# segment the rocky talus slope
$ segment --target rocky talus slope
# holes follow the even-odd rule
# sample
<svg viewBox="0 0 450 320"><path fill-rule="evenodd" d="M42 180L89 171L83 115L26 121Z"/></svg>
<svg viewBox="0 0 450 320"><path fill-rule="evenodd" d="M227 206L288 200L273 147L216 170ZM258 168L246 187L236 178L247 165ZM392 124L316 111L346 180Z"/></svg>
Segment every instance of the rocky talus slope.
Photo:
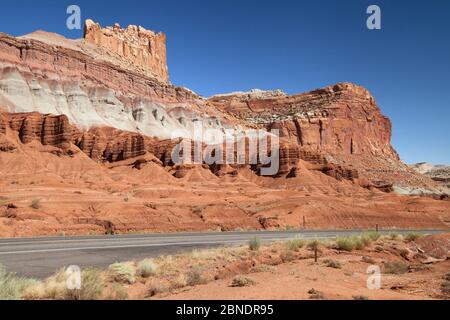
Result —
<svg viewBox="0 0 450 320"><path fill-rule="evenodd" d="M122 29L118 26L103 28L91 21L86 21L85 39L71 40L42 31L18 38L0 33L0 235L9 236L64 233L68 234L113 232L260 229L295 227L318 228L372 228L377 224L386 227L447 228L450 220L447 192L443 184L417 172L403 163L391 145L391 121L382 114L373 97L366 89L351 83L343 83L290 97L281 91L263 91L239 92L204 98L185 88L177 87L169 82L164 35L133 26ZM279 169L272 177L261 176L262 162L250 163L251 150L248 137L243 145L247 156L241 164L172 163L172 152L182 138L199 145L203 150L219 142L207 139L201 144L191 132L200 124L204 129L231 130L249 135L258 128L266 132L276 129L280 132ZM409 197L394 194L400 187L403 194L412 189L427 190L427 198L421 192ZM225 145L236 145L242 141L228 135Z"/></svg>

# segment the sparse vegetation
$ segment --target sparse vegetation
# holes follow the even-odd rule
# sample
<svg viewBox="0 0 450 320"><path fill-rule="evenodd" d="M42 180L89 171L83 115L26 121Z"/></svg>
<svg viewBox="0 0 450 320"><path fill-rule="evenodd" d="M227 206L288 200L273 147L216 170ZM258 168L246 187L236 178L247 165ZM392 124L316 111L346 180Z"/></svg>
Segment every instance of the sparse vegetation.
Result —
<svg viewBox="0 0 450 320"><path fill-rule="evenodd" d="M403 274L409 271L409 265L399 261L389 261L391 262L386 262L384 265L384 273L391 274Z"/></svg>
<svg viewBox="0 0 450 320"><path fill-rule="evenodd" d="M293 251L297 251L305 246L305 241L297 238L298 239L293 239L288 241L286 244L286 245L288 249Z"/></svg>
<svg viewBox="0 0 450 320"><path fill-rule="evenodd" d="M364 262L370 264L376 264L376 261L372 258L367 256L363 256L362 258L362 262Z"/></svg>
<svg viewBox="0 0 450 320"><path fill-rule="evenodd" d="M118 282L132 284L136 282L136 274L134 266L130 263L115 263L111 265L110 265L108 269L108 272L112 280Z"/></svg>
<svg viewBox="0 0 450 320"><path fill-rule="evenodd" d="M310 241L307 246L309 249L314 250L319 249L320 245L320 241L316 240L312 240L314 241Z"/></svg>
<svg viewBox="0 0 450 320"><path fill-rule="evenodd" d="M33 199L31 203L30 207L34 209L40 209L42 207L41 204L41 200L39 199Z"/></svg>
<svg viewBox="0 0 450 320"><path fill-rule="evenodd" d="M186 279L186 284L189 286L193 286L201 284L204 284L206 281L203 274L203 269L202 267L197 265L192 267L187 274Z"/></svg>
<svg viewBox="0 0 450 320"><path fill-rule="evenodd" d="M323 261L326 266L332 268L339 269L343 268L342 267L341 263L335 260L331 259L327 259Z"/></svg>
<svg viewBox="0 0 450 320"><path fill-rule="evenodd" d="M308 293L310 295L310 299L318 300L322 300L325 299L324 293L316 290L313 288L309 290Z"/></svg>
<svg viewBox="0 0 450 320"><path fill-rule="evenodd" d="M261 245L261 240L259 238L255 237L249 241L249 249L252 251L258 251L260 249Z"/></svg>
<svg viewBox="0 0 450 320"><path fill-rule="evenodd" d="M450 281L450 272L445 275L444 276L444 280L449 281Z"/></svg>
<svg viewBox="0 0 450 320"><path fill-rule="evenodd" d="M102 276L102 271L98 269L86 269L82 271L82 277L81 286L80 290L76 290L70 291L68 289L68 293L75 299L80 300L96 300L101 299L105 285Z"/></svg>
<svg viewBox="0 0 450 320"><path fill-rule="evenodd" d="M31 279L27 278L19 277L12 273L8 273L4 267L4 266L0 265L0 300L17 300L21 299L23 292L28 288L36 283L36 280Z"/></svg>
<svg viewBox="0 0 450 320"><path fill-rule="evenodd" d="M294 260L295 258L293 251L286 249L280 253L280 258L283 263L290 262Z"/></svg>
<svg viewBox="0 0 450 320"><path fill-rule="evenodd" d="M371 241L375 242L379 240L381 236L382 235L378 232L369 232L371 233L367 233L366 235Z"/></svg>
<svg viewBox="0 0 450 320"><path fill-rule="evenodd" d="M155 296L155 295L167 292L169 290L167 286L162 282L158 279L152 279L148 285L148 295L151 297Z"/></svg>
<svg viewBox="0 0 450 320"><path fill-rule="evenodd" d="M277 272L277 268L278 267L269 265L263 264L261 264L254 267L249 271L253 273L266 272L275 273Z"/></svg>
<svg viewBox="0 0 450 320"><path fill-rule="evenodd" d="M125 300L129 297L127 292L123 286L117 283L113 283L111 287L109 288L105 297L105 300Z"/></svg>
<svg viewBox="0 0 450 320"><path fill-rule="evenodd" d="M138 266L139 275L144 278L147 278L154 275L156 273L157 267L153 260L149 259L144 259L146 260L141 261Z"/></svg>
<svg viewBox="0 0 450 320"><path fill-rule="evenodd" d="M233 278L231 286L234 287L246 287L256 285L256 282L252 279L242 276L235 276L237 277Z"/></svg>
<svg viewBox="0 0 450 320"><path fill-rule="evenodd" d="M338 250L347 251L349 252L354 250L355 248L355 244L353 240L349 237L341 237L336 240L336 243Z"/></svg>
<svg viewBox="0 0 450 320"><path fill-rule="evenodd" d="M414 232L406 234L405 239L405 241L410 242L416 241L417 240L424 236L423 235L418 233L412 233Z"/></svg>

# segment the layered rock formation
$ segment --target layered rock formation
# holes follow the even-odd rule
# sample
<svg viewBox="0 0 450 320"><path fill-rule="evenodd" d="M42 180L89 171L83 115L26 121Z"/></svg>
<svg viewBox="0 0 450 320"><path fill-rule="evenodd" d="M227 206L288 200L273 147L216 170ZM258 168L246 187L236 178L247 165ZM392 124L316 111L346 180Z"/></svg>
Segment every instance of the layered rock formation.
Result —
<svg viewBox="0 0 450 320"><path fill-rule="evenodd" d="M87 20L85 24L84 33L84 39L88 42L105 49L110 53L116 54L137 68L141 68L154 74L159 79L165 82L169 81L166 53L166 35L163 33L155 33L140 26L131 25L124 29L117 24L112 27L102 28L99 24L95 23L91 20Z"/></svg>
<svg viewBox="0 0 450 320"><path fill-rule="evenodd" d="M370 228L376 224L387 227L418 227L441 228L450 225L449 204L438 183L403 164L391 144L391 123L381 112L373 96L365 89L352 83L343 83L306 93L289 96L281 91L252 90L204 98L187 89L169 84L165 53L165 36L132 26L123 30L118 26L104 29L88 20L84 40L71 40L41 31L19 38L0 34L0 203L0 235L41 234L92 232L175 231L198 230L234 230L238 228L266 229L292 226L314 228ZM174 163L171 155L182 140L203 151L222 144L222 152L235 161L220 163ZM249 147L250 140L257 139L254 129L262 129L264 138L271 135L267 132L276 129L280 132L280 149L268 153L280 161L280 169L268 178L260 173L268 166L261 161L262 154ZM216 129L219 136L231 131L224 141L214 139L201 141L192 131L199 129ZM40 212L29 208L29 197L44 199L44 206ZM2 207L3 200L18 199L15 211ZM436 199L400 197L393 190L410 195L431 195ZM242 145L245 152L244 160L238 163L238 145ZM193 150L185 156L196 161L196 154ZM274 141L271 137L268 151ZM229 146L235 147L227 154Z"/></svg>

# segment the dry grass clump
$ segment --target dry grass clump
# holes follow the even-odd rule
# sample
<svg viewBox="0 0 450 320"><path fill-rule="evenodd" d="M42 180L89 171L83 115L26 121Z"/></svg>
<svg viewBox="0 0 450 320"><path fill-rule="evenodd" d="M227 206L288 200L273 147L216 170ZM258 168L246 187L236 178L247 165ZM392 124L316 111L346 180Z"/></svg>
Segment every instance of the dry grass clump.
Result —
<svg viewBox="0 0 450 320"><path fill-rule="evenodd" d="M250 272L253 273L262 273L267 272L272 273L276 273L278 269L276 268L278 267L274 266L263 264L261 264L256 266L252 268L251 268Z"/></svg>
<svg viewBox="0 0 450 320"><path fill-rule="evenodd" d="M152 279L148 285L148 294L151 298L152 297L159 294L168 292L170 290L169 289L165 283L158 279Z"/></svg>
<svg viewBox="0 0 450 320"><path fill-rule="evenodd" d="M8 273L4 267L4 266L0 265L0 300L17 300L21 299L24 292L30 287L36 284L37 282L36 280L22 277L19 277L12 273Z"/></svg>
<svg viewBox="0 0 450 320"><path fill-rule="evenodd" d="M381 234L378 232L371 232L364 235L370 239L370 240L374 242L378 241L381 237Z"/></svg>
<svg viewBox="0 0 450 320"><path fill-rule="evenodd" d="M206 279L204 277L204 272L202 267L197 265L198 266L193 266L188 272L186 276L186 284L189 286L193 286L202 284L206 283Z"/></svg>
<svg viewBox="0 0 450 320"><path fill-rule="evenodd" d="M423 237L423 235L418 233L414 233L413 232L406 234L406 236L404 238L406 242L412 242L417 240Z"/></svg>
<svg viewBox="0 0 450 320"><path fill-rule="evenodd" d="M386 262L384 265L384 273L391 274L403 274L409 271L409 265L399 261L389 261L391 262Z"/></svg>
<svg viewBox="0 0 450 320"><path fill-rule="evenodd" d="M323 261L326 266L328 267L337 269L341 269L342 267L341 263L335 260L331 259L326 259Z"/></svg>
<svg viewBox="0 0 450 320"><path fill-rule="evenodd" d="M31 203L30 207L34 209L40 209L42 207L41 204L41 200L39 199L33 199Z"/></svg>
<svg viewBox="0 0 450 320"><path fill-rule="evenodd" d="M117 283L113 283L112 286L107 289L105 296L105 300L127 300L129 296L125 288L121 285Z"/></svg>
<svg viewBox="0 0 450 320"><path fill-rule="evenodd" d="M136 282L136 273L134 265L131 263L115 263L111 265L110 265L108 269L108 271L109 275L112 280L117 282L124 283L132 284Z"/></svg>
<svg viewBox="0 0 450 320"><path fill-rule="evenodd" d="M363 256L361 260L363 260L361 261L369 264L376 264L376 261L372 258L367 256Z"/></svg>
<svg viewBox="0 0 450 320"><path fill-rule="evenodd" d="M44 281L37 284L28 288L24 293L23 297L27 300L40 300L44 299L57 300L63 300L72 299L68 288L67 287L67 282L68 276L64 268L62 268L53 275Z"/></svg>
<svg viewBox="0 0 450 320"><path fill-rule="evenodd" d="M286 244L286 246L288 250L297 251L305 246L306 242L302 239L291 239L293 240L289 240Z"/></svg>
<svg viewBox="0 0 450 320"><path fill-rule="evenodd" d="M260 249L261 245L261 240L259 238L255 237L249 241L249 249L252 251L258 251Z"/></svg>
<svg viewBox="0 0 450 320"><path fill-rule="evenodd" d="M256 282L252 279L242 276L235 276L237 277L233 278L231 285L231 287L246 287L256 285Z"/></svg>
<svg viewBox="0 0 450 320"><path fill-rule="evenodd" d="M314 240L310 241L307 245L307 246L309 249L314 250L319 249L319 248L321 244L319 240Z"/></svg>
<svg viewBox="0 0 450 320"><path fill-rule="evenodd" d="M280 253L280 259L281 259L283 263L290 262L294 260L295 260L295 255L294 257L293 251L286 249Z"/></svg>
<svg viewBox="0 0 450 320"><path fill-rule="evenodd" d="M59 300L97 300L102 298L105 285L102 275L102 271L98 269L86 269L81 272L81 285L80 289L69 289L67 284L69 275L67 273L65 269L60 269L58 272L44 281L29 287L24 293L24 298L30 300L40 300L44 299Z"/></svg>
<svg viewBox="0 0 450 320"><path fill-rule="evenodd" d="M308 298L312 299L317 300L324 300L325 298L325 296L323 292L315 290L314 288L313 288L309 290L308 293L311 296Z"/></svg>
<svg viewBox="0 0 450 320"><path fill-rule="evenodd" d="M390 240L401 240L403 239L403 235L402 235L399 233L392 232L394 233L390 233L388 237L389 237Z"/></svg>
<svg viewBox="0 0 450 320"><path fill-rule="evenodd" d="M351 252L352 251L355 249L355 244L351 237L341 237L336 240L337 249L339 250Z"/></svg>
<svg viewBox="0 0 450 320"><path fill-rule="evenodd" d="M157 268L157 267L153 260L149 259L145 259L138 264L138 272L141 277L146 278L155 275Z"/></svg>

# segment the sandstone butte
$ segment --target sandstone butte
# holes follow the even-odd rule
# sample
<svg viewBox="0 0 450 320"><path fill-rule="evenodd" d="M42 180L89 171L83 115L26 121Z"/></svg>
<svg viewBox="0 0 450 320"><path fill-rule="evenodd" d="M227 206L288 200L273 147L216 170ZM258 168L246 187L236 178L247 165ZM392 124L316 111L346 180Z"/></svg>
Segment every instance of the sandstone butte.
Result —
<svg viewBox="0 0 450 320"><path fill-rule="evenodd" d="M123 29L118 25L106 29L88 19L83 40L68 40L59 35L40 31L17 38L0 32L0 236L17 236L164 231L302 228L313 229L340 228L449 228L450 219L449 186L419 173L402 162L391 144L391 121L380 112L375 99L366 89L351 83L341 83L302 94L288 95L279 90L239 92L206 98L170 83L166 58L165 36L134 25ZM205 127L223 130L278 129L280 133L280 170L272 177L260 176L261 164L223 165L190 164L176 165L171 161L172 148L183 138L188 137L199 120ZM171 139L174 131L179 132L179 139Z"/></svg>

